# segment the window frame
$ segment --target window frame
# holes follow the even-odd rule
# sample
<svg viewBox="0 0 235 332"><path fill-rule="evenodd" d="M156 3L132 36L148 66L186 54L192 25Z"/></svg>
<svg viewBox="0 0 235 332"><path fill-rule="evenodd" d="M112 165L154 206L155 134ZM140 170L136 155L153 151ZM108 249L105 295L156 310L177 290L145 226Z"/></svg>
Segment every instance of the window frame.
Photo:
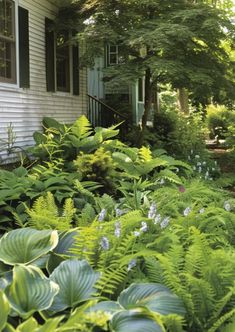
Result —
<svg viewBox="0 0 235 332"><path fill-rule="evenodd" d="M4 86L8 86L10 87L17 86L18 82L19 73L18 62L18 0L6 0L4 1L12 3L12 30L13 34L12 38L8 37L5 36L0 34L0 41L6 42L10 43L11 53L11 78L8 78L4 76L0 76L0 84Z"/></svg>
<svg viewBox="0 0 235 332"><path fill-rule="evenodd" d="M109 66L115 65L118 64L119 50L119 49L118 45L110 45L109 43L108 48L108 62ZM113 56L115 57L115 61L112 61L111 63L111 57ZM115 51L111 51L111 48L115 48Z"/></svg>
<svg viewBox="0 0 235 332"><path fill-rule="evenodd" d="M73 85L71 73L72 65L73 65L71 59L72 52L72 48L69 42L69 40L71 37L71 32L69 31L61 31L63 32L58 32L61 34L67 34L67 42L66 39L64 45L60 48L63 49L67 49L68 54L67 54L66 58L68 62L67 67L65 72L67 76L65 79L66 85L64 86L58 86L58 72L57 68L58 62L58 49L57 43L58 33L56 33L55 34L55 87L58 92L72 93L72 88L71 88ZM63 54L60 56L63 57Z"/></svg>
<svg viewBox="0 0 235 332"><path fill-rule="evenodd" d="M54 26L54 22L52 18L45 17L45 59L46 87L46 91L50 93L55 93L64 96L69 94L75 96L80 96L80 87L81 81L80 81L79 58L79 42L73 42L73 38L76 32L74 30L68 29L59 31L55 31ZM67 40L64 44L68 47L68 53L69 53L67 58L69 63L67 70L67 87L63 88L63 86L58 86L58 82L57 77L58 73L57 68L57 37L59 33L67 33Z"/></svg>

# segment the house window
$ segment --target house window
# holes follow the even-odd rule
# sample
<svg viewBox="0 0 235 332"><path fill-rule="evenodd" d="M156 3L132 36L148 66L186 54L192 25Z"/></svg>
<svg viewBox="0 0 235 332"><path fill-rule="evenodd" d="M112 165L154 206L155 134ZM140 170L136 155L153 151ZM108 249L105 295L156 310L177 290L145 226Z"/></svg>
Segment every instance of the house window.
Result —
<svg viewBox="0 0 235 332"><path fill-rule="evenodd" d="M47 91L56 92L54 91L71 92L75 95L79 95L79 50L78 45L74 44L72 45L70 42L72 36L71 32L65 31L54 32L53 27L53 21L47 18L45 20L46 53L46 73Z"/></svg>
<svg viewBox="0 0 235 332"><path fill-rule="evenodd" d="M70 48L68 44L68 32L59 32L61 33L57 33L56 44L56 71L57 89L58 91L62 91L69 92L70 90Z"/></svg>
<svg viewBox="0 0 235 332"><path fill-rule="evenodd" d="M118 58L119 54L118 45L108 45L108 51L107 58L108 56L107 63L109 65L114 65L118 64Z"/></svg>
<svg viewBox="0 0 235 332"><path fill-rule="evenodd" d="M114 65L121 64L125 63L126 58L124 54L123 53L123 48L119 45L114 45L108 44L106 48L106 66L110 66Z"/></svg>
<svg viewBox="0 0 235 332"><path fill-rule="evenodd" d="M138 102L144 102L144 85L143 78L139 78L138 81Z"/></svg>
<svg viewBox="0 0 235 332"><path fill-rule="evenodd" d="M13 1L9 0L0 0L0 81L8 83L16 83L16 51L15 30L15 5Z"/></svg>

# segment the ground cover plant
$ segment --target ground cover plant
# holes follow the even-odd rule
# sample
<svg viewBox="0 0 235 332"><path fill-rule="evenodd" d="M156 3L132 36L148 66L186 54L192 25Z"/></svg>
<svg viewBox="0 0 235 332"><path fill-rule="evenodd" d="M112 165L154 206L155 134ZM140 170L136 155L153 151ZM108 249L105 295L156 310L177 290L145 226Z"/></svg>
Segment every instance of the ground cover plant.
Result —
<svg viewBox="0 0 235 332"><path fill-rule="evenodd" d="M188 164L169 156L163 149L152 150L148 147L131 148L117 139L118 127L92 129L86 117L80 117L73 126L63 125L52 119L44 119L45 130L43 134L35 133L36 147L30 151L39 159L29 168L21 167L12 171L0 170L0 207L1 211L0 266L0 330L5 331L64 331L99 332L103 331L122 332L130 331L189 332L233 332L235 323L234 316L235 287L234 282L235 265L234 260L235 199L230 193L216 186L215 164L203 164L202 155L199 159L190 151L190 157L195 163Z"/></svg>

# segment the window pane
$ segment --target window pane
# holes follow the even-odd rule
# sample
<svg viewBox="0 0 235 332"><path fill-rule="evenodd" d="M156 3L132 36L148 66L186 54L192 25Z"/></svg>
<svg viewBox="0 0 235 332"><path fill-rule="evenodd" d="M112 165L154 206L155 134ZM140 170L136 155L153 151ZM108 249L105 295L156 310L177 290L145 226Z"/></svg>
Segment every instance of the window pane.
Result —
<svg viewBox="0 0 235 332"><path fill-rule="evenodd" d="M0 35L12 38L14 37L14 2L9 0L0 0Z"/></svg>
<svg viewBox="0 0 235 332"><path fill-rule="evenodd" d="M69 92L70 90L70 73L69 52L69 47L66 43L68 39L68 34L64 32L57 34L56 47L56 68L57 86L57 90L60 91L64 91Z"/></svg>
<svg viewBox="0 0 235 332"><path fill-rule="evenodd" d="M117 46L116 45L114 46L110 46L109 49L110 53L117 53Z"/></svg>
<svg viewBox="0 0 235 332"><path fill-rule="evenodd" d="M0 0L0 81L12 83L15 83L16 78L15 61L15 42L14 37L15 33L14 30L14 26L15 22L14 21L15 9L14 2L10 0Z"/></svg>
<svg viewBox="0 0 235 332"><path fill-rule="evenodd" d="M117 64L117 54L110 54L109 59L110 59L109 63L110 61L110 64Z"/></svg>
<svg viewBox="0 0 235 332"><path fill-rule="evenodd" d="M11 67L11 50L10 43L9 43L2 41L0 43L0 67L1 71L0 72L0 76L7 78L11 78L11 71L9 74L9 71Z"/></svg>
<svg viewBox="0 0 235 332"><path fill-rule="evenodd" d="M141 78L139 78L138 83L138 100L139 102L143 102L144 101L143 98L144 100L143 95L143 79Z"/></svg>

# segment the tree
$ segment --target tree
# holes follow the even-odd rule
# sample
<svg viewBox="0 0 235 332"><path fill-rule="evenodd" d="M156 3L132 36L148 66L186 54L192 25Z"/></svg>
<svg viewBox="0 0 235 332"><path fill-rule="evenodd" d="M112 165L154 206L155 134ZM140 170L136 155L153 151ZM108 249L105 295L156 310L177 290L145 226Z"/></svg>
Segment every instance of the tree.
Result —
<svg viewBox="0 0 235 332"><path fill-rule="evenodd" d="M212 97L219 102L225 95L227 99L234 99L235 84L233 80L235 68L225 48L222 47L222 41L234 38L234 27L226 16L224 12L206 3L210 1L170 0L86 0L78 2L74 1L72 7L63 13L63 22L67 14L71 22L71 16L76 17L76 24L84 27L80 36L86 43L86 51L83 58L89 60L101 53L105 44L118 44L122 53L123 63L108 69L106 75L113 83L132 82L141 77L145 76L145 110L142 120L142 127L145 128L152 101L153 92L159 83L171 83L173 88L185 88L190 92L191 98L195 103L207 104Z"/></svg>

